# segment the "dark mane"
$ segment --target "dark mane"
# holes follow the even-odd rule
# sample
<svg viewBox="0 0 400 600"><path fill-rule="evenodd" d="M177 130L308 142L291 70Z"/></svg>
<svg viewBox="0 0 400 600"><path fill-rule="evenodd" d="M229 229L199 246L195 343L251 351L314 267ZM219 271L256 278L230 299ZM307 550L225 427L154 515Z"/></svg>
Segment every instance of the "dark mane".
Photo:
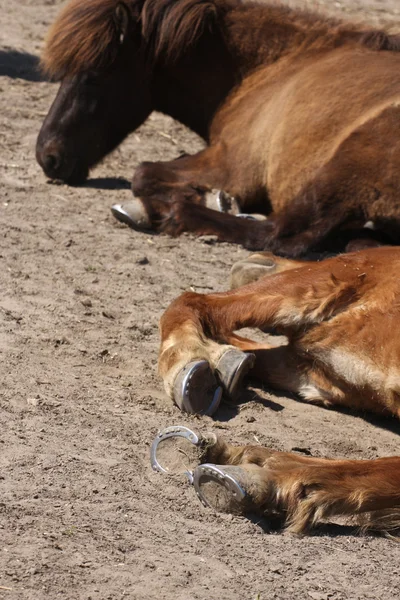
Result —
<svg viewBox="0 0 400 600"><path fill-rule="evenodd" d="M62 11L49 31L41 61L42 68L47 75L54 79L60 79L67 75L71 76L87 70L100 68L109 65L115 57L118 46L118 33L113 17L120 0L72 0ZM153 56L162 56L166 60L174 60L197 40L206 27L210 27L211 23L216 19L219 4L228 6L230 1L184 0L147 0L142 8L139 4L140 0L128 0L127 5L131 10L132 19L140 24L144 43L152 47Z"/></svg>
<svg viewBox="0 0 400 600"><path fill-rule="evenodd" d="M111 63L115 56L118 40L118 35L113 17L119 0L71 0L61 12L49 31L41 61L42 68L47 75L56 80L60 79L67 75L71 76L88 69L98 68Z"/></svg>
<svg viewBox="0 0 400 600"><path fill-rule="evenodd" d="M211 27L216 23L219 13L233 7L239 3L228 0L219 1L211 0L146 0L141 14L142 24L142 35L147 43L153 43L153 52L155 57L162 57L166 61L175 61L186 50L196 42L204 30Z"/></svg>
<svg viewBox="0 0 400 600"><path fill-rule="evenodd" d="M383 30L372 30L306 11L296 10L277 4L271 6L253 3L241 3L241 0L143 0L128 0L124 3L130 8L132 20L141 29L142 39L153 59L160 58L165 62L174 61L198 40L203 31L217 25L220 16L234 8L243 13L251 9L256 10L258 18L264 21L267 9L303 30L311 40L319 37L321 45L329 45L329 37L346 39L346 33L367 47L376 50L400 51L400 35L389 35ZM43 71L54 80L89 70L103 68L111 64L118 52L119 36L114 18L115 11L121 0L71 0L62 11L49 31L41 61ZM271 24L266 18L265 31L266 38Z"/></svg>

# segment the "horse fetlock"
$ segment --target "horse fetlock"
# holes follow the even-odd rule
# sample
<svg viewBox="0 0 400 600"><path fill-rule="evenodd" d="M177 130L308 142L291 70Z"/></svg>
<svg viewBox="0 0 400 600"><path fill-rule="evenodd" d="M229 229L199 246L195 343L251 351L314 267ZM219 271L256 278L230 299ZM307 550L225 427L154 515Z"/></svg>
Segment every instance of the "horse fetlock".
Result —
<svg viewBox="0 0 400 600"><path fill-rule="evenodd" d="M177 237L189 229L186 224L185 204L183 202L174 200L170 202L163 215L157 223L157 229L161 232L165 233L173 237Z"/></svg>
<svg viewBox="0 0 400 600"><path fill-rule="evenodd" d="M349 514L348 504L338 485L327 484L324 475L325 466L311 465L312 459L308 459L305 463L296 465L296 455L283 455L283 463L278 456L278 461L269 461L271 466L275 463L275 468L270 469L271 480L274 484L271 488L274 492L274 497L269 499L269 504L285 518L285 527L287 531L300 535L309 531L319 522L328 517L340 514L344 515ZM268 468L267 464L264 468Z"/></svg>
<svg viewBox="0 0 400 600"><path fill-rule="evenodd" d="M160 354L158 366L159 373L163 379L166 393L182 411L192 414L212 415L218 409L222 395L222 389L207 359L207 354L200 344L191 346L188 342L176 343L165 340Z"/></svg>
<svg viewBox="0 0 400 600"><path fill-rule="evenodd" d="M136 169L132 181L132 189L135 196L148 196L158 192L163 179L162 175L165 170L162 164L150 162L142 162Z"/></svg>
<svg viewBox="0 0 400 600"><path fill-rule="evenodd" d="M232 346L218 344L212 341L207 344L191 344L183 340L179 343L170 343L166 340L161 351L159 361L159 372L163 379L166 392L169 396L182 411L194 414L212 415L217 410L222 399L222 394L226 398L235 399L240 391L243 378L254 364L254 355L245 353Z"/></svg>

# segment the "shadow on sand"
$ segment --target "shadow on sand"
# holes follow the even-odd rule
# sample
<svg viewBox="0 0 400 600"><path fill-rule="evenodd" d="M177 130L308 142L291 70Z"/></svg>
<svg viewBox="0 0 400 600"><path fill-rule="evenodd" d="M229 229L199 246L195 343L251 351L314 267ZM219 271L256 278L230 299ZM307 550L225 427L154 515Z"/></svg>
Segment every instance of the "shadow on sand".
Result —
<svg viewBox="0 0 400 600"><path fill-rule="evenodd" d="M46 79L40 70L39 63L39 57L26 52L8 48L0 49L0 76L6 76L17 79L18 78L34 82L45 81Z"/></svg>

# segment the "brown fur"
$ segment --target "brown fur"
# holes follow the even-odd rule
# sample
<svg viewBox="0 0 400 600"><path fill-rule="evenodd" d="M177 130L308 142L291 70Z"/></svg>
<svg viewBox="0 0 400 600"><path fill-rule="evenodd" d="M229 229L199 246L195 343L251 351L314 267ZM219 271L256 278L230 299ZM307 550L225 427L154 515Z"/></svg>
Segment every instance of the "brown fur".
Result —
<svg viewBox="0 0 400 600"><path fill-rule="evenodd" d="M193 293L185 293L172 303L161 319L161 344L159 369L169 391L178 369L192 360L205 359L214 369L222 354L233 346L255 354L257 360L251 374L274 388L295 393L304 400L325 405L334 405L400 417L400 280L400 248L374 248L318 262L283 261L275 257L278 272L230 292L205 295ZM258 465L258 491L254 501L258 509L283 511L290 531L301 533L321 519L334 515L354 516L363 513L370 513L363 525L388 530L398 527L400 511L400 457L385 458L371 461L337 461L316 459L281 453L257 447L236 448L224 446L225 450L208 456L206 460L223 464ZM267 344L263 345L240 337L233 332L243 327L272 328L288 337L288 345L277 348ZM271 268L271 253L265 253L265 265ZM262 261L262 253L253 257L258 269ZM251 265L253 260L250 256L246 263Z"/></svg>

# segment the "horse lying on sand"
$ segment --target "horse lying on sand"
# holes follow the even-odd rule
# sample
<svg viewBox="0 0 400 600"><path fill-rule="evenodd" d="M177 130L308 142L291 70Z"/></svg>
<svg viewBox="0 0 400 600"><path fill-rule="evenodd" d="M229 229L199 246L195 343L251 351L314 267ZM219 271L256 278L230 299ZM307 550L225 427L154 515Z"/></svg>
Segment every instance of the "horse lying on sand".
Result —
<svg viewBox="0 0 400 600"><path fill-rule="evenodd" d="M233 286L253 280L253 282L229 292L208 294L184 293L172 303L161 318L161 341L159 368L167 392L181 409L191 413L211 414L217 409L222 393L229 399L237 395L243 375L248 372L273 388L296 394L307 402L347 407L400 417L400 248L386 247L359 251L318 262L296 261L274 257L269 253L254 254L233 268ZM171 428L157 437L153 451L153 468L163 470L156 458L157 443L179 436L194 444L200 453L195 459L194 481L197 492L203 502L219 510L238 511L258 510L264 513L282 515L291 531L301 533L323 518L335 515L356 515L368 513L369 526L389 530L400 526L400 456L371 460L332 460L306 457L255 446L237 447L228 445L215 436L203 441L183 428ZM287 345L276 347L240 337L234 332L244 327L271 328L288 338Z"/></svg>
<svg viewBox="0 0 400 600"><path fill-rule="evenodd" d="M387 242L400 242L400 36L275 4L243 3L233 0L72 0L62 11L49 33L42 61L45 72L62 83L37 140L37 159L48 177L74 183L84 180L92 167L157 110L172 116L204 138L209 146L198 154L168 162L142 163L134 174L132 187L135 198L130 204L114 207L115 216L135 228L161 231L175 236L185 231L216 235L219 240L238 243L250 249L266 249L295 258L312 249L327 249L340 231L373 222ZM269 217L263 220L237 218L232 212L260 213Z"/></svg>

